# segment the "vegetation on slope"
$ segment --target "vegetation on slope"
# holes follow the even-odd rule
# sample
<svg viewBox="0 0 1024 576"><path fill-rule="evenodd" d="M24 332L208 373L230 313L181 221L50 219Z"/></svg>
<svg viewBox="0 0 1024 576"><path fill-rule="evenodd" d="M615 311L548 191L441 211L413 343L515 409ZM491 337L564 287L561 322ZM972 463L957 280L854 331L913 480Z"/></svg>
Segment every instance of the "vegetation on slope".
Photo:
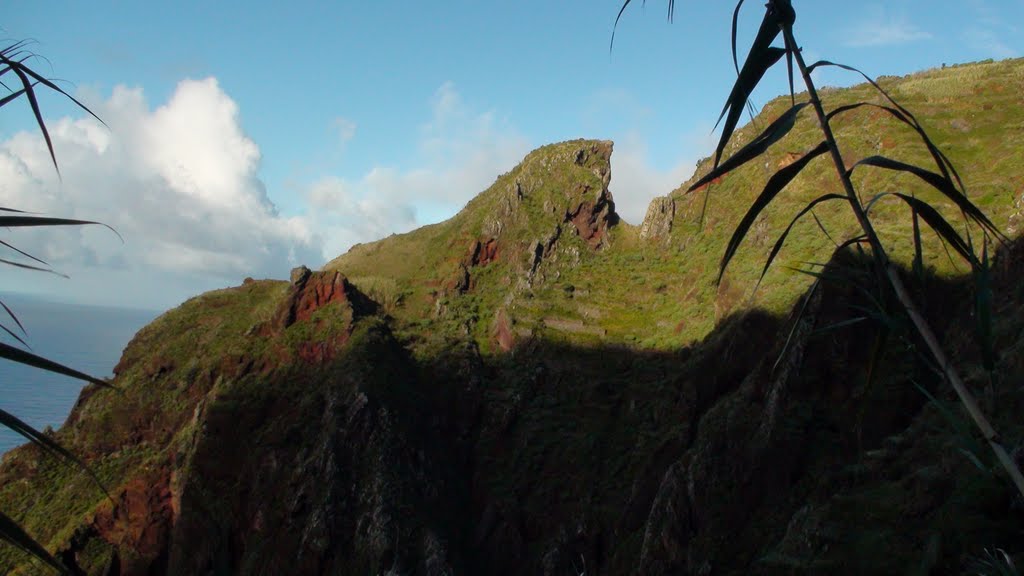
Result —
<svg viewBox="0 0 1024 576"><path fill-rule="evenodd" d="M830 330L860 300L847 286L827 298L805 296L806 278L777 266L754 302L769 312L744 308L764 255L778 226L773 213L718 290L713 282L728 233L757 188L785 156L736 172L717 185L702 232L696 229L703 198L675 193L671 232L653 238L615 220L607 192L610 143L578 140L540 148L448 222L355 248L330 264L382 304L377 310L331 272L315 276L346 294L346 299L303 308L302 271L288 283L259 281L195 298L142 330L125 352L116 381L123 394L89 388L57 437L85 455L116 496L111 505L73 470L51 468L32 447L12 451L0 469L0 501L66 560L88 573L154 574L275 573L292 569L322 573L517 574L595 572L614 574L724 573L955 573L989 547L1020 555L1021 512L987 454L949 423L949 398L928 366L896 346L883 352L868 386L870 332L862 326ZM956 141L966 151L995 148L1004 162L1020 164L1019 133L999 133L982 118L989 103L1013 126L1024 61L970 65L885 81L893 91L962 73L955 86L988 86L983 99L945 103L956 115L933 121L925 95L906 94L938 140L954 141L965 118L979 136ZM1024 375L1024 295L1018 279L1022 252L1019 245L996 260L995 337L1000 377L987 399L1008 446L1024 446L1019 381ZM973 312L947 262L939 257L921 288L928 309L944 311L941 330L975 390L988 380L966 326ZM1023 182L962 162L969 189L1001 226L1011 221ZM828 245L812 223L796 233L782 257L792 264ZM796 152L811 142L804 118L785 142ZM783 194L795 207L815 191L813 178ZM781 313L805 299L811 312L799 323ZM822 212L821 219L838 236L847 225ZM826 93L837 101L864 97L853 90ZM756 123L777 115L783 103L771 102ZM795 336L778 370L775 366L791 328ZM5 570L25 559L8 552L0 561ZM893 134L868 118L864 133ZM1014 89L992 90L990 77ZM883 145L866 138L863 153Z"/></svg>
<svg viewBox="0 0 1024 576"><path fill-rule="evenodd" d="M525 333L548 333L574 341L598 341L668 349L703 338L728 312L753 305L777 313L787 310L809 284L809 278L790 269L809 261L820 261L833 244L811 218L797 224L782 253L757 292L753 291L766 255L794 213L823 192L840 192L825 158L815 160L756 223L720 285L715 284L718 265L733 228L769 176L820 141L814 119L805 111L790 134L758 161L737 170L712 186L706 209L704 191L688 195L682 192L711 168L711 158L699 162L694 178L669 195L671 233L657 237L640 238L636 228L621 224L611 229L609 246L595 254L581 249L579 259L563 258L543 282L536 282L517 299L520 309L508 312ZM1024 91L1024 59L960 65L918 73L904 78L880 78L880 84L920 117L936 144L958 162L972 201L986 211L998 227L1014 232L1020 227L1021 191L1024 186L1024 108L1019 97ZM406 324L457 332L467 321L487 328L473 331L486 348L490 324L521 272L521 262L484 269L470 291L449 300L461 303L449 307L462 312L462 322L439 322L435 297L475 236L487 236L485 221L500 222L501 201L514 191L516 178L542 178L535 171L537 160L552 153L553 147L539 149L511 173L504 176L451 220L353 249L327 265L355 278L371 276L397 285L401 298L392 315ZM851 163L881 152L911 162L925 160L927 152L912 132L883 112L865 107L835 119L835 131ZM884 201L876 209L876 226L898 262L908 263L914 251L905 206ZM855 176L867 191L900 191L927 199L948 215L952 212L949 203L912 177L866 171ZM771 100L748 126L739 130L732 150L738 149L789 106L789 96ZM833 240L847 239L857 225L841 207L825 205L815 212ZM963 265L950 260L934 235L926 234L925 266L944 276L964 272ZM868 85L844 89L823 89L822 97L829 108L878 97ZM512 238L525 243L545 238L540 228ZM557 190L559 176L547 169L545 195ZM530 221L555 226L551 216L535 210ZM546 165L566 170L551 159ZM553 330L543 319L555 319ZM516 258L529 257L521 249Z"/></svg>

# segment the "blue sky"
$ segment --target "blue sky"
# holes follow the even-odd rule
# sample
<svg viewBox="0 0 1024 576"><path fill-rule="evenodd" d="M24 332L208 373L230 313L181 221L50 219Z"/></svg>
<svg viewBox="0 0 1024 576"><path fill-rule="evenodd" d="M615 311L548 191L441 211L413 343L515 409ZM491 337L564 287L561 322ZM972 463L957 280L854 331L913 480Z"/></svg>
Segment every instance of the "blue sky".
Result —
<svg viewBox="0 0 1024 576"><path fill-rule="evenodd" d="M537 145L579 137L615 139L611 190L626 221L637 223L651 197L665 194L689 176L695 160L710 153L714 122L733 77L728 45L732 3L678 0L674 24L666 23L664 2L635 3L622 17L612 53L607 48L619 0L379 2L63 2L13 0L6 4L0 35L11 40L33 38L39 71L70 82L64 86L96 110L111 128L102 128L59 98L42 101L56 141L63 179L56 179L24 103L3 108L0 123L0 198L2 205L109 222L125 237L125 245L103 229L12 233L9 238L47 258L73 280L9 270L6 288L68 300L163 308L207 289L237 284L246 276L283 278L298 263L317 267L349 246L447 218ZM874 75L899 75L944 64L1024 55L1024 2L1013 0L846 2L797 0L797 35L808 56L853 64ZM761 2L748 2L740 39L759 22ZM786 90L782 72L754 99L756 104ZM825 84L846 85L854 79L831 72L818 79Z"/></svg>

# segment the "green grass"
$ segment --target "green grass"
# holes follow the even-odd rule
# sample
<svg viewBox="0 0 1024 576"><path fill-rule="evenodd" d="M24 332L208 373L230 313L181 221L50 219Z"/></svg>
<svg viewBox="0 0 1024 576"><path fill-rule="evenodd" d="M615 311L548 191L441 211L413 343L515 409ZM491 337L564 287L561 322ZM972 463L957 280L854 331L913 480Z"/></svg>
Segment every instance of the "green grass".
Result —
<svg viewBox="0 0 1024 576"><path fill-rule="evenodd" d="M538 330L546 316L578 319L605 332L601 341L667 350L702 338L729 312L754 306L779 314L789 309L811 280L792 269L828 259L833 245L809 216L798 224L758 291L753 292L765 258L777 235L809 200L825 192L841 192L826 157L818 158L780 195L741 245L721 287L713 282L729 236L755 195L788 154L805 152L821 139L806 109L792 132L764 156L712 186L703 228L699 227L704 192L683 195L688 183L671 193L677 204L671 237L653 243L638 239L637 229L622 222L613 230L608 247L596 254L581 244L569 228L557 242L563 245L547 265L547 273L520 295L516 288L523 275L531 243L551 232L561 216L537 209L561 196L561 191L578 172L565 151L579 145L579 141L544 147L534 152L449 221L352 249L327 265L354 277L369 275L384 277L401 291L404 299L394 315L402 322L432 324L442 331L459 331L468 319L480 344L489 350L490 325L498 309L513 301L509 314L523 331ZM1024 59L961 65L921 72L904 78L884 78L879 82L920 118L934 140L958 166L970 196L1000 228L1007 228L1024 184L1024 130L1024 109L1018 103L1024 87ZM882 154L928 166L929 158L913 132L881 112L862 108L838 118L833 127L849 163L869 155ZM502 260L470 272L476 280L472 292L461 296L446 295L448 310L466 317L437 319L435 303L474 239L487 236L487 227L504 221ZM883 200L873 213L878 231L897 262L909 263L912 253L909 210L895 200ZM908 192L934 203L955 223L960 221L947 202L912 178L859 168L854 182L865 199L879 192ZM859 230L844 204L822 205L815 212L834 239L841 241ZM961 262L951 263L934 234L924 231L926 267L949 277L968 268ZM734 150L790 105L788 96L769 101L751 124L738 130ZM860 100L878 101L878 97L867 84L847 89L824 89L822 97L827 109ZM518 180L537 188L518 214L499 217ZM570 301L564 298L563 286L579 288ZM707 158L696 169L697 176L711 169ZM600 318L587 317L585 310L600 310ZM579 258L566 256L575 249Z"/></svg>

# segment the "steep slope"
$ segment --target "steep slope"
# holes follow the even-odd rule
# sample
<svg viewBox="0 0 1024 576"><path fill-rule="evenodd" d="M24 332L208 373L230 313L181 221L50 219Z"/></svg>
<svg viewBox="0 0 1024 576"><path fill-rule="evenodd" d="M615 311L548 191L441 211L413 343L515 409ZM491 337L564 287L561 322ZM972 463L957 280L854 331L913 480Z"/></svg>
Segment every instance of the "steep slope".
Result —
<svg viewBox="0 0 1024 576"><path fill-rule="evenodd" d="M734 228L772 173L817 144L821 137L811 113L804 110L792 132L764 156L704 190L685 196L688 184L652 202L646 220L635 228L623 224L611 229L609 248L592 254L580 243L551 262L546 282L536 282L507 305L508 286L520 286L516 272L479 269L471 290L444 293L447 308L471 320L482 346L487 347L487 329L493 329L496 316L507 314L514 330L578 341L617 343L665 350L703 338L731 311L754 306L782 314L809 285L810 278L791 269L826 260L835 241L850 237L854 229L847 210L837 203L822 205L814 212L832 237L824 235L810 216L797 224L779 258L755 294L754 286L777 235L810 200L828 192L840 192L827 157L815 159L756 222L721 284L715 283L719 262ZM997 226L1012 233L1020 228L1024 183L1024 61L1019 59L963 65L923 72L903 78L883 77L878 82L918 116L931 136L960 169L971 198L989 214ZM554 160L560 150L577 142L538 150L450 221L355 248L327 265L352 277L357 284L368 275L402 298L391 314L409 323L433 322L439 317L426 294L442 293L443 278L451 279L477 239L488 237L479 221L489 218L498 226L504 211L498 197L513 197L517 179L568 177L573 172ZM875 108L862 108L837 117L833 126L850 164L868 155L881 154L928 165L927 151L908 128ZM960 219L947 201L916 179L879 170L859 169L855 176L863 197L894 191L910 193L934 203L955 222ZM897 260L908 263L912 250L908 210L891 198L875 206L876 223ZM739 134L728 152L736 150L790 105L789 96L773 99ZM511 258L520 275L532 261L530 246L553 236L556 221L566 221L560 209L556 220L539 218L546 226L521 239L520 248ZM884 103L869 85L845 89L824 89L821 96L829 109L860 101ZM925 234L925 265L944 275L958 272L933 234ZM563 185L552 182L535 198L540 204ZM691 183L710 169L710 159L701 160Z"/></svg>
<svg viewBox="0 0 1024 576"><path fill-rule="evenodd" d="M578 140L539 148L447 222L354 248L317 273L298 267L289 282L255 281L193 299L142 329L125 350L111 391L87 387L57 438L82 455L112 492L108 500L84 474L47 460L33 446L16 449L0 464L0 505L79 573L112 575L303 574L829 574L958 573L987 549L1002 548L1023 559L1024 509L983 447L957 429L962 419L942 381L906 347L914 337L898 323L885 333L869 322L834 329L855 307L869 305L854 285L829 285L808 294L805 277L776 266L754 301L748 297L774 233L808 197L828 189L825 166L815 166L760 224L722 285L713 283L721 251L742 211L773 169L812 144L812 123L803 118L778 152L716 184L700 231L702 196L675 193L655 201L643 226L631 227L614 216L609 142ZM973 195L1001 226L1020 222L1024 60L932 71L883 83L912 106L958 163ZM908 278L971 386L981 395L1006 443L1024 459L1024 292L1019 287L1024 245L1000 247L995 266L994 339L1000 354L994 380L982 368L975 340L972 293L937 250L926 278ZM910 141L869 115L848 117L839 131L853 156L881 150L918 155ZM798 228L783 260L831 260L829 244L812 221ZM896 212L879 215L897 254L907 255L906 218ZM0 571L33 575L41 570L15 551L0 546ZM926 195L912 182L865 174L870 188L902 187ZM839 214L822 210L819 218L836 238L849 228ZM826 93L831 105L871 96L859 87ZM748 139L785 104L774 100L741 136ZM858 260L840 253L832 264L853 268Z"/></svg>
<svg viewBox="0 0 1024 576"><path fill-rule="evenodd" d="M382 287L401 295L401 305L392 306L390 312L405 321L432 320L454 332L471 330L487 350L492 346L509 351L517 339L542 328L550 318L530 303L537 290L556 284L563 272L593 258L595 253L612 245L618 219L609 189L612 142L577 140L543 147L529 154L518 167L505 174L449 221L357 247L324 266L328 270L340 270L383 300Z"/></svg>

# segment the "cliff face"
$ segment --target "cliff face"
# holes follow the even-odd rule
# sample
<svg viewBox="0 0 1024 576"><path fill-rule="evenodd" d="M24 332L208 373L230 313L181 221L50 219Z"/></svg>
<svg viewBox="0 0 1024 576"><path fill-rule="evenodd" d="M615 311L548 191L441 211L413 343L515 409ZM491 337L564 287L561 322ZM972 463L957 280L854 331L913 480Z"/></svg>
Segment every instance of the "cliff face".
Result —
<svg viewBox="0 0 1024 576"><path fill-rule="evenodd" d="M802 274L766 283L756 309L748 296L771 222L754 228L750 260L716 286L717 241L728 234L752 173L724 178L702 221L703 197L674 194L656 201L639 229L617 221L612 194L610 142L578 140L537 149L447 222L354 248L317 273L298 267L289 282L257 281L194 298L142 329L125 350L111 391L87 387L57 438L89 463L112 493L108 500L83 474L46 459L30 446L13 450L0 465L0 509L20 521L78 573L113 575L304 574L827 574L958 573L988 548L1020 554L1024 510L982 446L957 431L962 419L945 385L909 349L913 337L901 324L843 323L872 304L853 282L808 288ZM1004 441L1024 458L1024 389L1024 291L1019 290L1023 248L1001 248L994 267L994 339L1001 354L991 389L975 344L972 291L963 281L940 274L910 280L964 375L982 396ZM988 190L1017 185L982 164L968 166L997 223L1006 223L1020 208ZM0 571L33 575L39 568L11 549L0 547ZM1010 62L970 79L1024 78ZM793 258L805 258L816 244L797 229ZM836 255L831 269L846 273L862 264L848 255Z"/></svg>

